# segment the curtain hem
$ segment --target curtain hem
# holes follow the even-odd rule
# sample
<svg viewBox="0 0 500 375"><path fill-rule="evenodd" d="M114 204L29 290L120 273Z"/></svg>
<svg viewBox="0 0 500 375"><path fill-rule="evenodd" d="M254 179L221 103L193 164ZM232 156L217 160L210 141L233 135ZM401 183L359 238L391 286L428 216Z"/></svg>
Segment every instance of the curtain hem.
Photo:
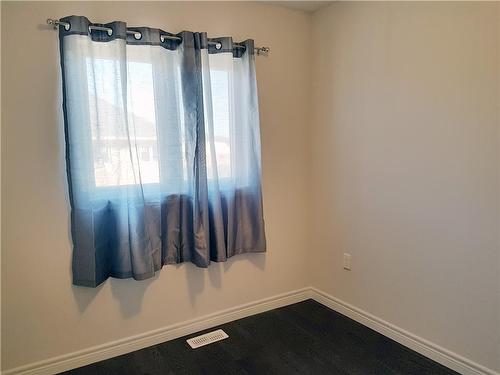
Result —
<svg viewBox="0 0 500 375"><path fill-rule="evenodd" d="M201 266L197 265L190 259L187 259L179 261L166 261L162 263L161 267L157 268L154 272L149 272L137 275L130 273L110 273L107 277L97 281L89 280L77 279L73 279L73 284L74 286L95 288L101 285L110 278L121 279L133 279L138 281L145 280L152 278L165 266L170 265L187 263L191 263L195 265L199 268L208 268L208 266ZM256 249L239 249L234 251L234 253L223 260L210 260L210 262L223 263L234 256L243 254L258 253L263 253L267 252L266 248L260 248Z"/></svg>

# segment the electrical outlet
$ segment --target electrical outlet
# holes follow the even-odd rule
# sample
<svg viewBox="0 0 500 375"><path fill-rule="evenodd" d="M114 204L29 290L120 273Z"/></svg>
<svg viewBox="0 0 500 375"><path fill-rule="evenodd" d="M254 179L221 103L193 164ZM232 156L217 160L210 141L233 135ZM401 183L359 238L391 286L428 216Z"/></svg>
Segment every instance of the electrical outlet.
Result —
<svg viewBox="0 0 500 375"><path fill-rule="evenodd" d="M347 253L344 253L343 256L343 268L350 271L351 269L351 254Z"/></svg>

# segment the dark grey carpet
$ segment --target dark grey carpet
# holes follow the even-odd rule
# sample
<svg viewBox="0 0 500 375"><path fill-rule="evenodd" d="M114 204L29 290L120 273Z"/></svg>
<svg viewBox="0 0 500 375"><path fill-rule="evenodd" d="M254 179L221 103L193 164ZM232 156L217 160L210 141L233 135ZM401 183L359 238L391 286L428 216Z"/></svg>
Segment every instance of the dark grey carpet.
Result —
<svg viewBox="0 0 500 375"><path fill-rule="evenodd" d="M229 335L228 339L193 350L186 344L185 339L199 334L195 334L67 372L72 375L97 375L218 374L380 374L429 374L440 375L456 373L352 320L313 301L310 300L235 321L203 332L208 332L221 327Z"/></svg>

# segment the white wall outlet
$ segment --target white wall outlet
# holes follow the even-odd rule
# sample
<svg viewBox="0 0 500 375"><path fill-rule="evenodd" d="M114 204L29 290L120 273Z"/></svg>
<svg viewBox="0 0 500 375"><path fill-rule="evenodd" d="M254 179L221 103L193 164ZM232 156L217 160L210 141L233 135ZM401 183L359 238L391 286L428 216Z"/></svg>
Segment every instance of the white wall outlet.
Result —
<svg viewBox="0 0 500 375"><path fill-rule="evenodd" d="M344 253L343 256L343 268L350 271L351 269L351 254L347 253Z"/></svg>

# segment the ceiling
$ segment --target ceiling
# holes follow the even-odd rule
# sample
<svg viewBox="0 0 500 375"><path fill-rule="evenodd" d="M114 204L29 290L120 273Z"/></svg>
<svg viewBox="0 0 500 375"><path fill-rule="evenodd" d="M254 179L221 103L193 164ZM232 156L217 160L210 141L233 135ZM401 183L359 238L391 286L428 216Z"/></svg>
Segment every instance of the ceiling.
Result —
<svg viewBox="0 0 500 375"><path fill-rule="evenodd" d="M319 9L332 3L334 1L261 1L267 4L281 6L306 12L312 13Z"/></svg>

